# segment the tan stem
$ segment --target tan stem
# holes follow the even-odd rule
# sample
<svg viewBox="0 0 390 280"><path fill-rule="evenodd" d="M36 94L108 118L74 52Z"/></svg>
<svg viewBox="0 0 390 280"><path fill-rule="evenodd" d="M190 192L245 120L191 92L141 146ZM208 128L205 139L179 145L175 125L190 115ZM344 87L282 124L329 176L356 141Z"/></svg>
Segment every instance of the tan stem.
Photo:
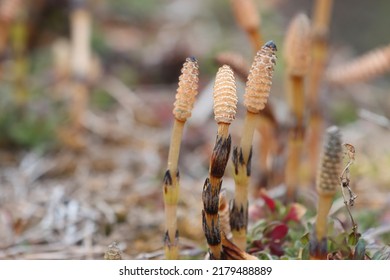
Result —
<svg viewBox="0 0 390 280"><path fill-rule="evenodd" d="M252 145L253 137L255 128L257 124L258 117L259 115L248 111L245 118L244 123L244 128L240 144L243 153L245 165L247 163Z"/></svg>
<svg viewBox="0 0 390 280"><path fill-rule="evenodd" d="M274 124L266 118L261 116L260 115L260 120L258 128L261 136L260 146L259 153L260 160L259 162L260 166L260 170L263 177L267 174L269 167L268 168L268 163L269 159L272 154L274 140L275 142L276 140L274 137Z"/></svg>
<svg viewBox="0 0 390 280"><path fill-rule="evenodd" d="M246 250L246 245L247 241L246 239L247 231L246 229L243 229L239 230L232 230L233 238L233 243L239 248L244 251Z"/></svg>
<svg viewBox="0 0 390 280"><path fill-rule="evenodd" d="M301 154L303 143L302 138L293 136L290 135L288 143L288 152L286 168L286 180L285 178L287 189L287 200L290 202L295 201L296 197L296 193L299 182L299 171Z"/></svg>
<svg viewBox="0 0 390 280"><path fill-rule="evenodd" d="M253 49L255 53L262 47L264 43L260 32L258 29L254 29L252 30L248 30L248 35Z"/></svg>
<svg viewBox="0 0 390 280"><path fill-rule="evenodd" d="M243 209L243 213L247 218L248 208L247 209L248 202L248 193L249 177L247 172L250 167L249 156L251 152L252 143L253 139L254 131L258 123L259 114L257 114L247 111L247 113L244 122L244 127L240 145L244 162L243 164L238 164L238 172L235 177L235 191L234 204L237 209ZM245 250L246 248L246 230L247 232L246 225L244 227L237 229L232 229L233 238L234 242L240 249ZM241 210L237 210L238 213Z"/></svg>
<svg viewBox="0 0 390 280"><path fill-rule="evenodd" d="M318 241L320 241L325 237L327 236L327 220L330 208L331 208L333 200L333 195L322 195L320 194L319 198L318 207L318 211L316 221L316 236Z"/></svg>
<svg viewBox="0 0 390 280"><path fill-rule="evenodd" d="M169 150L168 161L167 165L172 174L174 177L178 169L178 162L180 150L181 143L184 127L185 122L180 121L175 119L174 124L172 131L171 140Z"/></svg>
<svg viewBox="0 0 390 280"><path fill-rule="evenodd" d="M89 93L88 86L82 81L75 81L74 85L73 86L72 96L71 113L71 125L75 132L81 132L82 128L83 117L88 106Z"/></svg>
<svg viewBox="0 0 390 280"><path fill-rule="evenodd" d="M303 125L304 109L305 104L304 91L304 78L301 76L290 76L291 96L291 110L296 120L296 124L298 127L302 127Z"/></svg>
<svg viewBox="0 0 390 280"><path fill-rule="evenodd" d="M88 74L90 66L91 49L90 45L91 31L91 17L89 11L83 8L79 8L74 10L71 15L72 52L72 69L74 74L78 77L85 78Z"/></svg>
<svg viewBox="0 0 390 280"><path fill-rule="evenodd" d="M224 139L228 138L229 134L229 128L230 124L226 123L218 123L218 129L217 133L219 138L220 136L223 140ZM220 224L220 222L218 214L214 215L208 214L206 212L206 222L209 228L211 228L215 227ZM221 259L222 255L222 242L217 245L209 246L210 250L213 255L215 259ZM219 199L219 192L216 190L218 189L222 179L214 177L210 172L209 177L210 183L213 190L217 193Z"/></svg>
<svg viewBox="0 0 390 280"><path fill-rule="evenodd" d="M317 168L319 160L319 155L318 151L320 150L321 143L320 138L321 140L321 134L323 130L324 123L323 119L319 113L315 112L311 115L309 126L308 138L309 154L309 161L310 175L310 179L314 184L317 173Z"/></svg>
<svg viewBox="0 0 390 280"><path fill-rule="evenodd" d="M316 0L313 19L314 30L328 30L332 9L333 4L333 0Z"/></svg>
<svg viewBox="0 0 390 280"><path fill-rule="evenodd" d="M166 224L166 228L168 232L169 236L171 240L175 240L175 233L177 229L177 219L172 219L172 217L176 217L177 215L177 204L168 204L167 202L166 208L165 215L167 223Z"/></svg>
<svg viewBox="0 0 390 280"><path fill-rule="evenodd" d="M165 253L166 259L179 259L179 253L176 235L177 233L177 208L179 193L179 177L177 176L178 172L178 162L180 150L181 141L185 122L180 121L175 119L173 127L172 132L167 165L168 169L167 173L170 179L164 182L163 190L164 194L165 214L165 224L166 232L168 236L169 240L165 242Z"/></svg>

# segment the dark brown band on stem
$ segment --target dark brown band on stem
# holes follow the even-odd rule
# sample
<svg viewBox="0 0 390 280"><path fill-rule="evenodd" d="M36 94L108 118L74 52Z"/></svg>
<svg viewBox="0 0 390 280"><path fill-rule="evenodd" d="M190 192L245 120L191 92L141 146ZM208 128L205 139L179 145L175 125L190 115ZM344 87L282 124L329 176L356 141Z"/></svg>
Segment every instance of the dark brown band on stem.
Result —
<svg viewBox="0 0 390 280"><path fill-rule="evenodd" d="M171 247L172 246L177 246L178 244L179 237L179 233L178 230L176 230L175 235L175 240L172 242L170 239L168 231L165 232L164 238L164 242L165 246Z"/></svg>
<svg viewBox="0 0 390 280"><path fill-rule="evenodd" d="M230 225L232 230L236 230L238 231L242 229L246 229L248 224L248 212L245 210L243 205L239 205L241 206L237 207L233 199L231 202L230 217ZM245 209L247 209L247 204Z"/></svg>
<svg viewBox="0 0 390 280"><path fill-rule="evenodd" d="M207 242L209 245L210 246L216 246L220 244L221 242L220 231L219 227L219 223L217 221L217 226L214 222L214 219L212 219L210 228L207 224L206 217L207 214L202 209L202 218L203 230L205 234Z"/></svg>
<svg viewBox="0 0 390 280"><path fill-rule="evenodd" d="M217 136L216 143L211 157L210 166L210 176L212 176L216 178L222 178L224 174L227 163L229 158L231 146L231 137L229 134L228 138L224 138L220 136Z"/></svg>
<svg viewBox="0 0 390 280"><path fill-rule="evenodd" d="M234 167L235 174L238 175L238 169L239 165L244 165L244 160L243 156L242 149L236 146L234 147L233 148L233 152L232 159Z"/></svg>
<svg viewBox="0 0 390 280"><path fill-rule="evenodd" d="M221 236L220 231L219 222L215 225L213 218L211 222L211 227L208 226L206 219L206 213L203 209L202 211L202 220L203 230L205 234L207 242L210 246L215 246L220 244L221 242ZM217 220L218 221L219 220L219 216Z"/></svg>
<svg viewBox="0 0 390 280"><path fill-rule="evenodd" d="M219 194L221 189L222 183L222 181L220 182L218 187L212 187L210 183L209 178L207 178L204 184L202 195L202 198L205 212L210 215L214 215L218 214L219 206Z"/></svg>
<svg viewBox="0 0 390 280"><path fill-rule="evenodd" d="M167 170L164 176L163 181L164 184L170 186L172 186L172 178L170 172L170 170Z"/></svg>
<svg viewBox="0 0 390 280"><path fill-rule="evenodd" d="M251 168L252 152L252 146L251 146L249 154L246 165L247 172L246 172L247 177L250 177L251 175Z"/></svg>

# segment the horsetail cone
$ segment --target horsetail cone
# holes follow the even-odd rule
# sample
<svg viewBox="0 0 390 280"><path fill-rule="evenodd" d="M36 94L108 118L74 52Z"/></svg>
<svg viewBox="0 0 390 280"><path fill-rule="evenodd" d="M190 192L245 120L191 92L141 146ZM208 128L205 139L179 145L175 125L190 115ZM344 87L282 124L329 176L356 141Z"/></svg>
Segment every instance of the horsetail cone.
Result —
<svg viewBox="0 0 390 280"><path fill-rule="evenodd" d="M317 190L320 195L331 195L333 196L336 192L339 185L339 177L341 172L342 166L342 144L340 132L336 126L333 126L327 129L327 140L325 144L321 160L320 168L319 168L317 176Z"/></svg>
<svg viewBox="0 0 390 280"><path fill-rule="evenodd" d="M177 120L184 122L191 116L191 112L194 105L196 95L198 94L199 68L198 64L196 59L192 57L188 57L183 65L179 79L179 83L176 95L176 100L174 104L173 114Z"/></svg>
<svg viewBox="0 0 390 280"><path fill-rule="evenodd" d="M338 66L332 68L327 72L326 77L329 82L333 84L340 85L344 85L352 83L360 83L368 81L372 79L380 76L390 71L390 45L382 48L375 49L357 58L346 64Z"/></svg>
<svg viewBox="0 0 390 280"><path fill-rule="evenodd" d="M249 73L244 96L244 104L249 112L254 113L259 113L265 106L268 100L269 95L272 83L272 79L274 68L276 61L276 57L275 53L277 50L276 46L273 41L268 41L257 53Z"/></svg>
<svg viewBox="0 0 390 280"><path fill-rule="evenodd" d="M260 21L261 20L259 15L256 11L256 7L254 1L252 0L232 0L232 5L234 14L238 24L245 30L250 31L259 29Z"/></svg>
<svg viewBox="0 0 390 280"><path fill-rule="evenodd" d="M230 124L235 118L236 113L237 109L237 104L236 85L233 71L228 65L224 65L217 71L214 87L214 110L215 120L219 123L223 123Z"/></svg>
<svg viewBox="0 0 390 280"><path fill-rule="evenodd" d="M305 14L301 13L293 18L288 28L284 48L284 54L288 70L291 75L302 76L307 75L310 65L310 61L311 57L310 48L311 43L310 34L310 22L308 18Z"/></svg>
<svg viewBox="0 0 390 280"><path fill-rule="evenodd" d="M310 244L310 254L312 258L325 259L327 254L327 244L326 240L327 234L327 220L330 209L332 205L334 196L340 183L340 175L342 164L342 154L343 156L341 136L338 128L334 126L327 129L327 138L324 147L320 165L318 170L316 187L319 195L316 221Z"/></svg>

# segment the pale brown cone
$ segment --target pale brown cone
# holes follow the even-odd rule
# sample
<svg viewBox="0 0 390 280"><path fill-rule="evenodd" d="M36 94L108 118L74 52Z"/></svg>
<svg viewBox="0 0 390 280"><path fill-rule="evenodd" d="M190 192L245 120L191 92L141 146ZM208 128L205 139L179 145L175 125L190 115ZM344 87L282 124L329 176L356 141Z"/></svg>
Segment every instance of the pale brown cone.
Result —
<svg viewBox="0 0 390 280"><path fill-rule="evenodd" d="M371 51L356 59L346 64L332 68L328 71L327 75L327 80L331 83L341 85L345 84L358 83L362 83L383 75L385 73L390 71L390 45L385 47L376 49Z"/></svg>
<svg viewBox="0 0 390 280"><path fill-rule="evenodd" d="M255 29L259 28L260 22L260 18L255 4L253 0L231 0L232 2L233 11L238 24L245 30L248 31L257 30Z"/></svg>
<svg viewBox="0 0 390 280"><path fill-rule="evenodd" d="M249 74L246 86L244 97L244 104L249 112L255 113L259 113L265 106L268 100L272 83L272 79L274 68L276 61L276 57L275 53L277 49L275 44L271 41L269 41L258 51L256 55Z"/></svg>
<svg viewBox="0 0 390 280"><path fill-rule="evenodd" d="M230 124L235 118L237 107L236 82L235 81L234 74L230 67L226 65L220 67L216 75L214 87L214 108L215 120L219 123L226 123Z"/></svg>
<svg viewBox="0 0 390 280"><path fill-rule="evenodd" d="M324 145L321 161L317 176L317 191L321 194L334 195L340 183L340 177L342 165L342 158L343 154L341 137L339 129L335 125L327 129L327 138Z"/></svg>
<svg viewBox="0 0 390 280"><path fill-rule="evenodd" d="M303 76L307 74L310 66L311 56L311 52L310 47L311 43L310 32L310 22L308 18L305 14L301 13L294 17L287 30L286 37L284 47L284 55L286 62L289 75L290 74L298 76Z"/></svg>
<svg viewBox="0 0 390 280"><path fill-rule="evenodd" d="M191 57L186 59L186 61L183 65L181 72L182 73L179 78L179 82L177 91L176 96L176 101L174 102L174 106L173 113L176 119L184 122L191 116L191 112L194 105L196 95L198 94L198 87L199 75L198 64L195 58Z"/></svg>

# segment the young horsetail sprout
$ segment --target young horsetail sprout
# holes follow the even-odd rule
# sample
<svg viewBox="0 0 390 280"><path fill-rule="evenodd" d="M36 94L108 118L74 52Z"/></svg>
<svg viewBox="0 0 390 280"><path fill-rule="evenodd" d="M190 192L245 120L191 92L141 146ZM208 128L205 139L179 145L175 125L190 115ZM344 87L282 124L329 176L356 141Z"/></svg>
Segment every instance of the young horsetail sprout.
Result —
<svg viewBox="0 0 390 280"><path fill-rule="evenodd" d="M203 228L209 247L210 259L221 259L225 258L222 251L221 232L219 216L219 197L222 183L222 179L229 158L231 146L231 138L228 131L230 124L235 118L237 101L236 86L233 72L229 66L225 65L220 67L217 73L214 86L214 109L215 119L218 124L218 129L216 141L210 161L209 176L206 180L203 189L202 197L204 208L202 212L202 220Z"/></svg>
<svg viewBox="0 0 390 280"><path fill-rule="evenodd" d="M308 107L311 110L308 129L309 160L311 169L310 173L311 179L314 182L316 174L316 167L318 164L318 157L320 146L320 140L323 128L323 120L318 102L319 91L323 77L328 51L328 37L332 8L333 4L333 0L316 0L315 3L312 19L312 59L307 89Z"/></svg>
<svg viewBox="0 0 390 280"><path fill-rule="evenodd" d="M191 115L191 111L195 101L195 97L198 93L198 80L199 73L198 68L198 64L195 58L187 58L182 68L175 100L174 105L173 114L175 118L171 136L167 167L163 182L163 191L165 210L165 218L166 230L164 240L165 255L166 259L178 259L179 255L178 244L177 215L177 207L179 195L179 176L178 163L180 148L184 125L186 121Z"/></svg>
<svg viewBox="0 0 390 280"><path fill-rule="evenodd" d="M253 0L231 0L233 10L236 20L238 24L247 34L249 38L253 49L256 53L260 49L263 44L263 41L260 30L260 25L261 21L255 4Z"/></svg>
<svg viewBox="0 0 390 280"><path fill-rule="evenodd" d="M71 42L70 61L72 80L70 88L70 102L69 106L70 124L70 128L63 128L59 130L60 139L68 146L75 149L85 148L86 144L83 134L83 116L88 106L89 98L89 83L88 78L91 62L91 51L92 17L85 0L72 0L72 9L70 15L70 24Z"/></svg>
<svg viewBox="0 0 390 280"><path fill-rule="evenodd" d="M304 85L305 77L308 72L310 64L310 25L309 20L305 14L298 14L291 22L286 35L284 53L287 69L287 81L288 87L287 92L290 110L295 122L292 127L289 135L288 144L288 150L286 170L287 201L295 201L296 190L299 180L299 170L301 154L304 136L304 108L305 104L304 89Z"/></svg>
<svg viewBox="0 0 390 280"><path fill-rule="evenodd" d="M257 53L251 67L247 82L244 97L244 104L247 108L247 112L244 123L243 133L239 147L234 147L233 152L233 157L235 188L235 195L230 212L230 221L233 237L233 241L241 250L246 250L246 238L248 219L248 186L251 168L252 144L253 136L259 114L264 108L267 102L272 82L272 78L274 67L276 60L276 45L271 41L265 44Z"/></svg>
<svg viewBox="0 0 390 280"><path fill-rule="evenodd" d="M390 71L390 45L384 47L373 50L362 56L357 58L350 62L344 65L334 67L328 70L326 75L327 81L335 85L343 85L360 82L359 83L365 82L382 75L389 71Z"/></svg>
<svg viewBox="0 0 390 280"><path fill-rule="evenodd" d="M340 132L338 128L334 126L327 129L327 137L323 151L320 165L318 170L316 186L319 197L318 202L318 208L316 221L314 229L311 235L310 246L310 255L312 259L325 259L327 255L327 222L328 214L333 202L334 197L340 184L340 175L342 167L342 155L343 157L342 142Z"/></svg>

